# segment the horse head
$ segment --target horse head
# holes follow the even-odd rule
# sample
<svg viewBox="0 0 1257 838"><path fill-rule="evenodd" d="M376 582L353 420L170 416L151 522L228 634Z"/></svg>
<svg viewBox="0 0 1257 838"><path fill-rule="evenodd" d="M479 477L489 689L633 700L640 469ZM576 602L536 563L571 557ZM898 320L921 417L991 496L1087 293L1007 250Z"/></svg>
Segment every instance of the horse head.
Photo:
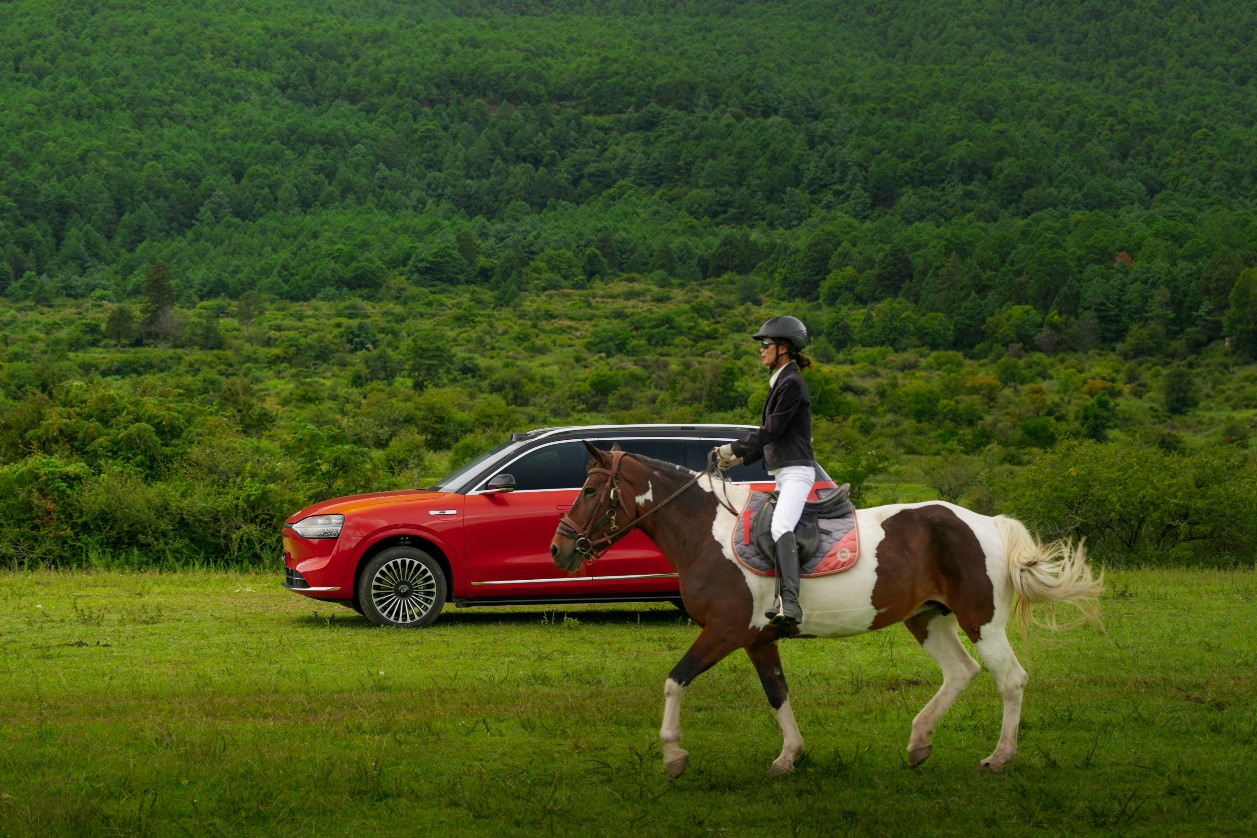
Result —
<svg viewBox="0 0 1257 838"><path fill-rule="evenodd" d="M572 572L577 571L585 561L595 558L613 542L620 531L631 522L633 515L624 505L625 492L631 488L631 479L623 470L625 455L618 444L614 444L610 452L602 451L586 441L584 444L592 457L587 468L587 478L571 508L560 522L549 551L557 567ZM633 497L630 490L626 496Z"/></svg>

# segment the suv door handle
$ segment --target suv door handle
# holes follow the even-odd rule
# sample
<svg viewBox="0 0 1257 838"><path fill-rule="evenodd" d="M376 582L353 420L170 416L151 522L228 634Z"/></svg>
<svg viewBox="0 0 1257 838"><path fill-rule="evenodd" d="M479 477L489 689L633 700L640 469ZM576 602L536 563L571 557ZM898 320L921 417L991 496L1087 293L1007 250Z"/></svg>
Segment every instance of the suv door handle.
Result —
<svg viewBox="0 0 1257 838"><path fill-rule="evenodd" d="M570 503L568 504L559 504L556 506L556 510L565 513L571 510L574 505Z"/></svg>

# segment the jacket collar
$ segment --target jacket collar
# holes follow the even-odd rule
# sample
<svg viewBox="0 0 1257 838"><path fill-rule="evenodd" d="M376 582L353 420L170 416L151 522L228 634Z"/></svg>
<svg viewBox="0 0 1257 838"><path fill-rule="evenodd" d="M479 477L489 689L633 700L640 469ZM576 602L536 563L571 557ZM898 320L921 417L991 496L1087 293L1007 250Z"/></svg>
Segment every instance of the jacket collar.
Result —
<svg viewBox="0 0 1257 838"><path fill-rule="evenodd" d="M788 369L794 366L794 362L789 360L786 364L779 367L774 371L770 378L770 389L774 386L781 375Z"/></svg>

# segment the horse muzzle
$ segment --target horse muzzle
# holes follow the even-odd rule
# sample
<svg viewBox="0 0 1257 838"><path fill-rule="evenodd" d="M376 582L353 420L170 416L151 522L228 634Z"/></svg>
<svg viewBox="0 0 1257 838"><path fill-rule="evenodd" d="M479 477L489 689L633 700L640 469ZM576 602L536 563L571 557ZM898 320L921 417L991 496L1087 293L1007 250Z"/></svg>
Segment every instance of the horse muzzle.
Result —
<svg viewBox="0 0 1257 838"><path fill-rule="evenodd" d="M584 562L592 552L589 539L583 536L574 539L563 535L556 535L550 546L550 552L553 562L559 568L571 572L580 570ZM582 547L586 548L583 552Z"/></svg>

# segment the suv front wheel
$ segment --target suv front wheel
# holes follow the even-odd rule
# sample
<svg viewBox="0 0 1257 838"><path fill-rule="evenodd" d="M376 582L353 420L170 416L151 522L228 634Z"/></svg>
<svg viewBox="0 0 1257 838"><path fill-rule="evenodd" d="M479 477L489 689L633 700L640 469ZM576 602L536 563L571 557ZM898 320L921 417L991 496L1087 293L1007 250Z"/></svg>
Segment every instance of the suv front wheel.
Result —
<svg viewBox="0 0 1257 838"><path fill-rule="evenodd" d="M415 628L425 627L434 621L440 613L447 599L448 587L443 571L437 561L427 553L411 547L393 547L380 552L369 561L361 577L358 597L363 614L376 625Z"/></svg>

